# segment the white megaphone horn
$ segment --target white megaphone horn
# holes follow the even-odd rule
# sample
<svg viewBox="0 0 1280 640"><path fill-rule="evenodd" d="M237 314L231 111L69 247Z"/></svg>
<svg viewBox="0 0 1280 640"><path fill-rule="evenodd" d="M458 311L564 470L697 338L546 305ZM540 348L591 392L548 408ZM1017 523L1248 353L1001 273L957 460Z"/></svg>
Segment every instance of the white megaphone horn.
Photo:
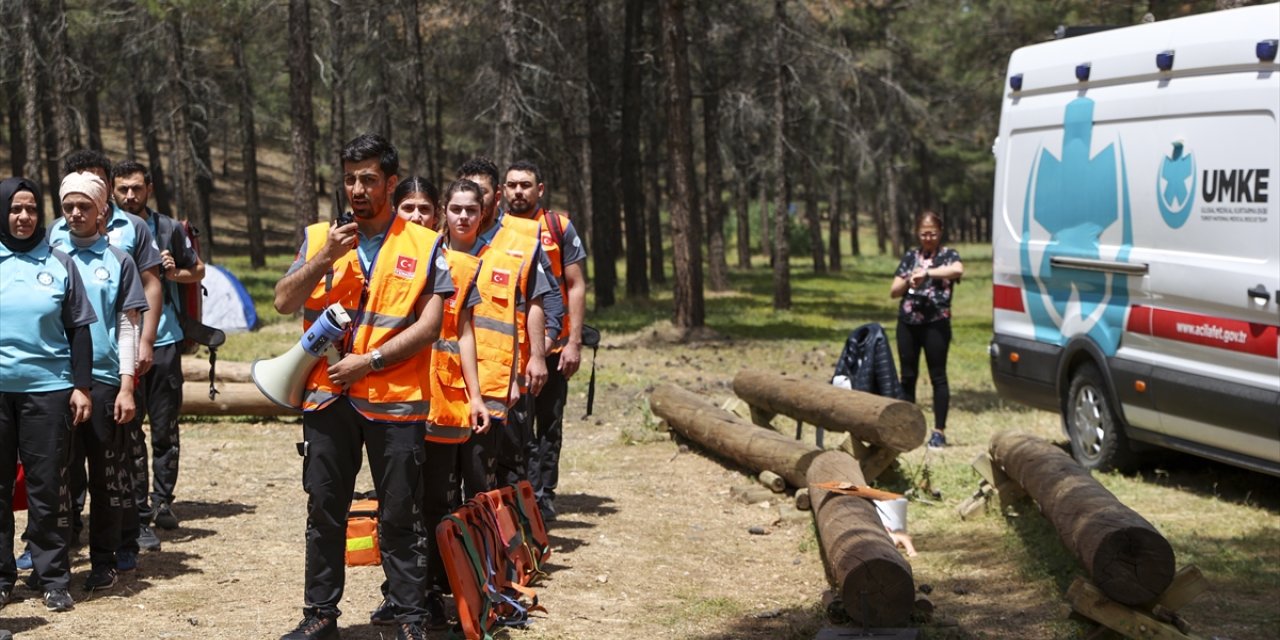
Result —
<svg viewBox="0 0 1280 640"><path fill-rule="evenodd" d="M251 377L261 393L276 404L293 409L301 409L303 394L308 376L316 361L325 355L326 348L338 341L345 333L350 323L349 315L340 304L336 303L326 309L304 334L300 340L284 354L275 358L255 360L251 366Z"/></svg>

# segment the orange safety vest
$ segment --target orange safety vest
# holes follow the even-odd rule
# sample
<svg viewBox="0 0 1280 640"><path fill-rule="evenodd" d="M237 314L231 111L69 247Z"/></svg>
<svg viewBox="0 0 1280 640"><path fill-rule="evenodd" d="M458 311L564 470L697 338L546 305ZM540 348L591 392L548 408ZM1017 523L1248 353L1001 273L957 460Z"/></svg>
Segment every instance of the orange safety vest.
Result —
<svg viewBox="0 0 1280 640"><path fill-rule="evenodd" d="M526 333L526 313L518 309L517 290L527 296L529 291L528 285L537 248L537 222L504 215L502 226L489 244L481 252L482 262L476 282L482 301L473 311L481 394L492 417L505 418L513 371L523 387L523 374L530 354L529 339Z"/></svg>
<svg viewBox="0 0 1280 640"><path fill-rule="evenodd" d="M426 432L426 441L448 444L465 443L470 435L470 402L463 373L462 358L459 342L459 314L469 295L481 263L480 258L461 251L449 251L446 247L445 251L456 293L445 302L440 334L432 349L431 364L432 372L430 388L431 403Z"/></svg>
<svg viewBox="0 0 1280 640"><path fill-rule="evenodd" d="M394 217L373 267L372 283L361 315L360 310L364 278L356 250L350 251L335 261L330 271L318 283L304 304L303 326L304 331L333 303L340 302L357 325L345 341L350 353L363 354L386 343L417 321L415 303L428 287L433 268L448 268L445 259L438 253L439 233ZM322 357L310 371L303 397L303 411L317 411L345 394L359 413L369 420L388 422L418 422L427 419L429 408L430 349L423 349L408 359L367 375L344 390L331 382L327 374L328 361ZM313 259L327 241L329 223L317 223L307 227L307 260Z"/></svg>
<svg viewBox="0 0 1280 640"><path fill-rule="evenodd" d="M562 322L561 332L554 341L549 353L559 353L568 342L571 326L571 320L569 310L568 285L564 278L563 251L560 245L564 237L564 231L571 222L566 214L539 208L534 218L540 225L540 240L542 249L547 255L561 292L565 311ZM556 217L555 222L547 220L547 215ZM555 229L551 228L553 224L557 225Z"/></svg>

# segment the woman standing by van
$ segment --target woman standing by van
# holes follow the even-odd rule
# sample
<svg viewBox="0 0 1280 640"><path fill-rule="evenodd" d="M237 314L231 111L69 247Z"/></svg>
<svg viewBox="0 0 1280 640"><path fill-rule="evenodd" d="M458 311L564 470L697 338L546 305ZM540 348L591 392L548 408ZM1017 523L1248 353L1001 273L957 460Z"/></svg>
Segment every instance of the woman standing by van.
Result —
<svg viewBox="0 0 1280 640"><path fill-rule="evenodd" d="M953 249L942 245L943 222L939 215L931 211L923 211L917 218L915 227L920 246L905 253L896 271L890 292L891 298L901 298L896 335L901 371L901 382L908 400L915 403L920 354L923 349L933 391L935 427L927 445L932 448L946 447L945 433L949 402L949 391L946 370L946 364L951 336L951 301L954 284L963 276L963 266L959 254Z"/></svg>

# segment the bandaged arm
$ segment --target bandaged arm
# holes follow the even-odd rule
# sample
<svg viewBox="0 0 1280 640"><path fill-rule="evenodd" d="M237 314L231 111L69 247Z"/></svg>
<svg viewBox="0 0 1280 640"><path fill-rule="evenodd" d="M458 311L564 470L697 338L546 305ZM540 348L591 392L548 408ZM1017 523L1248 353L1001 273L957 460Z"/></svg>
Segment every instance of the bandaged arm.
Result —
<svg viewBox="0 0 1280 640"><path fill-rule="evenodd" d="M136 366L140 332L138 324L138 314L137 310L120 311L117 320L117 338L119 354L119 371L120 375L136 376Z"/></svg>

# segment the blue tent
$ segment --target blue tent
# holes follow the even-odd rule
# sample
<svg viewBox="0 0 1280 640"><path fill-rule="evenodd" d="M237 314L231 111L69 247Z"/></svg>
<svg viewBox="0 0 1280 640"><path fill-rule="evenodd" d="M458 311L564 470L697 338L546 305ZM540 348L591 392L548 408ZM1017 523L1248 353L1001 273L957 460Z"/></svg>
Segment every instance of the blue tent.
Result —
<svg viewBox="0 0 1280 640"><path fill-rule="evenodd" d="M243 285L233 274L224 268L208 263L202 284L204 288L204 298L202 306L202 320L204 324L230 334L255 330L258 325L258 320L252 299Z"/></svg>

